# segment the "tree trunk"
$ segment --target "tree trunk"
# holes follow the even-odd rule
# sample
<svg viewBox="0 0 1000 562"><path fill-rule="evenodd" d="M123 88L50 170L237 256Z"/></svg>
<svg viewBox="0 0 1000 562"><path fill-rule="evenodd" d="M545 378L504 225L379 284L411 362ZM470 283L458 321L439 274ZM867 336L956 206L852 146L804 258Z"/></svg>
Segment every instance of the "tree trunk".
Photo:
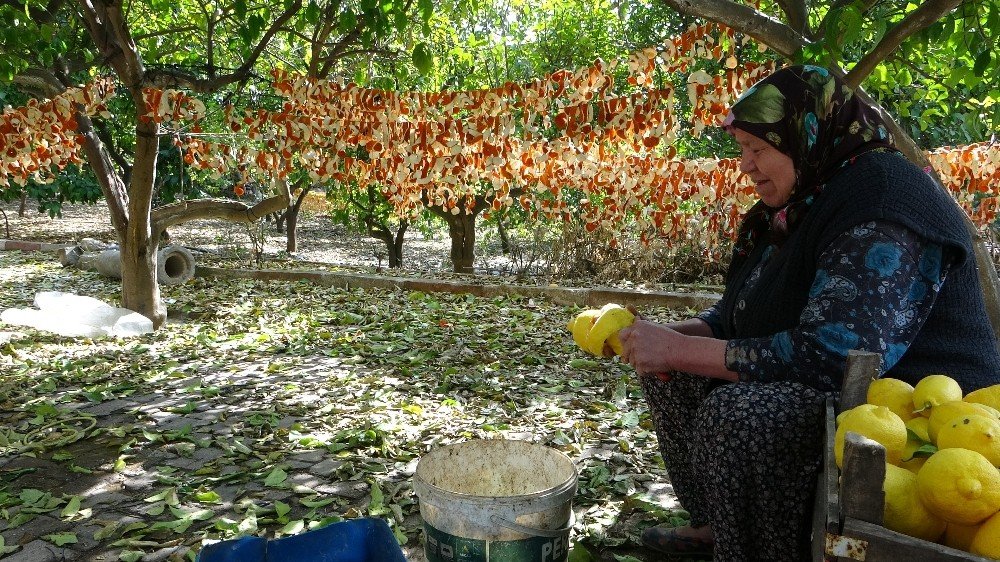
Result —
<svg viewBox="0 0 1000 562"><path fill-rule="evenodd" d="M18 217L23 218L26 212L27 192L22 190L20 196L18 211Z"/></svg>
<svg viewBox="0 0 1000 562"><path fill-rule="evenodd" d="M401 220L392 244L389 247L389 268L398 268L402 267L403 259L403 249L404 235L408 227L409 222L405 220Z"/></svg>
<svg viewBox="0 0 1000 562"><path fill-rule="evenodd" d="M300 192L295 202L282 215L286 220L286 251L290 254L294 254L297 250L297 238L296 234L297 220L302 203L311 189L312 185L306 185Z"/></svg>
<svg viewBox="0 0 1000 562"><path fill-rule="evenodd" d="M497 223L498 233L501 243L501 250L504 255L509 255L511 251L511 245L509 235L501 217L497 215Z"/></svg>
<svg viewBox="0 0 1000 562"><path fill-rule="evenodd" d="M128 213L129 219L121 240L122 278L122 305L151 319L156 329L166 321L166 309L160 298L159 286L157 282L157 249L159 232L153 237L151 214L152 197L155 177L155 169L158 152L156 124L138 121L132 174L129 188Z"/></svg>
<svg viewBox="0 0 1000 562"><path fill-rule="evenodd" d="M374 218L369 215L364 219L370 236L382 242L386 247L388 258L388 264L390 268L398 268L402 266L404 236L409 224L407 220L401 220L394 236L388 226L384 224L376 222ZM376 256L381 263L381 256L376 251Z"/></svg>
<svg viewBox="0 0 1000 562"><path fill-rule="evenodd" d="M79 133L84 137L83 148L105 196L118 239L122 264L122 306L150 318L155 328L160 327L166 319L166 309L161 301L156 276L157 238L152 236L150 215L158 146L156 133L157 124L137 122L134 166L130 184L127 189L116 171L103 145L94 132L91 120L86 116L78 112Z"/></svg>
<svg viewBox="0 0 1000 562"><path fill-rule="evenodd" d="M451 248L450 255L455 273L473 273L476 234L475 229L476 214L461 213L454 215L447 213L444 218L448 224L451 241Z"/></svg>

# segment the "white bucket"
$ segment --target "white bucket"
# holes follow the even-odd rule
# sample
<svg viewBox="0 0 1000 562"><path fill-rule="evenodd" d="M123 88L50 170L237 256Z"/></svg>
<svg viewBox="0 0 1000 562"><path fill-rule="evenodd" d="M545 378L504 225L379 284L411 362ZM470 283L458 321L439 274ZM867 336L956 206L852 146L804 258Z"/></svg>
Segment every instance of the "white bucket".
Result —
<svg viewBox="0 0 1000 562"><path fill-rule="evenodd" d="M436 449L419 460L413 480L414 489L420 501L420 512L425 523L425 552L428 562L563 562L567 561L572 514L572 500L576 492L578 476L577 469L568 457L555 449L522 441L498 440L475 440Z"/></svg>

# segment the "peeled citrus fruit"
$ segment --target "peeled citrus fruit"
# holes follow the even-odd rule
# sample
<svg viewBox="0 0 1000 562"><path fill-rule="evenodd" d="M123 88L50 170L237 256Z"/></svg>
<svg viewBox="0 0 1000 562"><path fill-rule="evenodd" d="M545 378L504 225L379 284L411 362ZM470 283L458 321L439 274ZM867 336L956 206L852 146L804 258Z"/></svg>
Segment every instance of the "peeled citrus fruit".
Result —
<svg viewBox="0 0 1000 562"><path fill-rule="evenodd" d="M573 336L574 342L582 349L587 350L587 338L590 330L593 324L597 319L600 313L599 309L589 309L583 311L577 315L569 326Z"/></svg>
<svg viewBox="0 0 1000 562"><path fill-rule="evenodd" d="M869 404L863 404L845 412L839 422L835 436L834 449L837 467L842 467L845 434L850 431L860 434L881 444L886 450L886 460L891 464L899 465L907 440L906 424L899 417L886 407Z"/></svg>
<svg viewBox="0 0 1000 562"><path fill-rule="evenodd" d="M883 489L885 493L884 516L883 523L886 528L911 536L930 541L936 541L945 530L946 523L928 511L917 496L917 476L908 470L887 463Z"/></svg>
<svg viewBox="0 0 1000 562"><path fill-rule="evenodd" d="M617 335L618 331L634 322L635 316L627 309L617 304L611 303L601 308L599 316L590 329L587 339L587 345L586 350L595 355L603 356L605 343L609 343L615 354L620 354L622 350L621 345L617 338L608 339Z"/></svg>
<svg viewBox="0 0 1000 562"><path fill-rule="evenodd" d="M905 421L919 415L914 413L913 402L913 386L902 380L891 378L883 378L872 381L868 389L866 403L887 407Z"/></svg>
<svg viewBox="0 0 1000 562"><path fill-rule="evenodd" d="M995 467L1000 467L1000 422L988 416L975 414L954 418L938 432L937 445L939 449L961 448L979 452Z"/></svg>
<svg viewBox="0 0 1000 562"><path fill-rule="evenodd" d="M919 412L926 417L930 416L933 407L943 403L962 399L962 390L959 384L949 376L941 374L934 374L923 377L915 386L913 393L913 403L914 411Z"/></svg>
<svg viewBox="0 0 1000 562"><path fill-rule="evenodd" d="M1000 472L982 454L965 449L951 448L940 450L931 456L917 474L917 488L920 499L931 512L947 522L962 525L976 525L1000 510Z"/></svg>

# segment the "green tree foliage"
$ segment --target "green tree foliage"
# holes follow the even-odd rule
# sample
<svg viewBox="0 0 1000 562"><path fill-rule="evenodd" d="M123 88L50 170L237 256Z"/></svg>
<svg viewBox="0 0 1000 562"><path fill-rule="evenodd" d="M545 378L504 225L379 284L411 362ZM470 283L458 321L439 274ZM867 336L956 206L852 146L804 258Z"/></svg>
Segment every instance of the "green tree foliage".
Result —
<svg viewBox="0 0 1000 562"><path fill-rule="evenodd" d="M218 191L218 176L195 187L182 179L183 160L173 162L169 145L177 131L170 131L145 118L144 92L149 88L177 88L193 92L218 111L219 105L238 97L263 98L272 68L296 68L301 60L309 61L312 76L327 76L341 60L356 60L367 52L392 47L417 51L415 61L428 54L418 41L434 9L433 0L286 0L276 3L242 0L220 4L186 1L146 0L128 4L56 0L46 4L35 0L9 0L0 5L0 20L9 23L0 33L0 79L27 96L51 97L98 74L114 74L122 99L114 101L109 120L77 114L78 133L94 176L108 204L122 250L123 306L142 312L159 325L166 318L155 279L155 248L162 230L186 220L211 217L249 221L289 204L288 184L282 184L277 194L251 206L229 201L178 201L154 208L154 202L167 202L195 194ZM178 176L157 183L157 171ZM168 157L161 167L157 165L160 155ZM402 39L390 46L393 36ZM217 134L227 131L201 131Z"/></svg>

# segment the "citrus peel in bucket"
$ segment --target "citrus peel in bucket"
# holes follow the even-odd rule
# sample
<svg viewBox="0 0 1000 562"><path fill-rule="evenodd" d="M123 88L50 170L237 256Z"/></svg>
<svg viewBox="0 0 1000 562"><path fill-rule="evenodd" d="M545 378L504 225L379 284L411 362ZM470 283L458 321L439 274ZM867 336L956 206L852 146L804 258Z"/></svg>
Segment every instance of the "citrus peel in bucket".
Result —
<svg viewBox="0 0 1000 562"><path fill-rule="evenodd" d="M425 524L425 554L430 562L449 559L449 555L460 551L470 553L469 562L490 562L490 553L506 552L502 560L545 560L553 562L565 561L568 553L572 502L577 487L578 473L572 461L561 452L541 445L516 440L473 440L436 449L421 458L412 480Z"/></svg>

